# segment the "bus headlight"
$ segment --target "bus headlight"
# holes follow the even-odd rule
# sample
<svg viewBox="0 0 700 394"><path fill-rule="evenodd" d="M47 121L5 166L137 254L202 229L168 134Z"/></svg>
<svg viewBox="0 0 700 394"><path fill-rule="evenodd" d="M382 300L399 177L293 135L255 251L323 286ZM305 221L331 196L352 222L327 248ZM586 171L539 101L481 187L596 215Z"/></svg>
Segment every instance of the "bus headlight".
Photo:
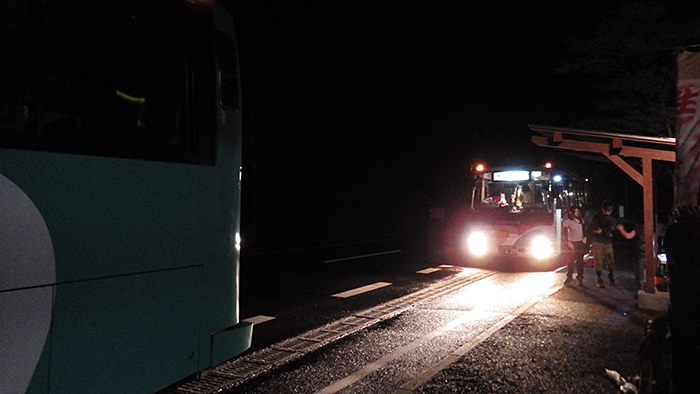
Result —
<svg viewBox="0 0 700 394"><path fill-rule="evenodd" d="M476 256L481 256L485 254L487 249L487 239L484 233L478 232L474 232L469 235L467 242L468 244L468 249L470 253Z"/></svg>
<svg viewBox="0 0 700 394"><path fill-rule="evenodd" d="M538 259L545 259L552 256L554 253L553 243L545 236L536 236L531 242L531 252L534 257Z"/></svg>

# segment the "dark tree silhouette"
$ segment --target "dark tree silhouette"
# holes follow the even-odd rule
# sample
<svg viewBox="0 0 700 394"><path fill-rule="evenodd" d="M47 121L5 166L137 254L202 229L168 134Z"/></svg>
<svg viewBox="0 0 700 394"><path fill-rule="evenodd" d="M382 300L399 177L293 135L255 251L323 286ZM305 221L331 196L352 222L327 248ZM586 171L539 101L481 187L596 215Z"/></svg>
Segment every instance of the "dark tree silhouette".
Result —
<svg viewBox="0 0 700 394"><path fill-rule="evenodd" d="M599 24L593 37L584 39L569 40L570 51L577 57L574 61L564 64L558 71L562 73L586 74L596 82L592 84L595 113L589 118L574 121L570 126L634 134L661 136L672 136L674 129L676 70L675 63L677 50L700 43L700 20L697 9L675 10L663 5L649 5L639 2L623 5Z"/></svg>

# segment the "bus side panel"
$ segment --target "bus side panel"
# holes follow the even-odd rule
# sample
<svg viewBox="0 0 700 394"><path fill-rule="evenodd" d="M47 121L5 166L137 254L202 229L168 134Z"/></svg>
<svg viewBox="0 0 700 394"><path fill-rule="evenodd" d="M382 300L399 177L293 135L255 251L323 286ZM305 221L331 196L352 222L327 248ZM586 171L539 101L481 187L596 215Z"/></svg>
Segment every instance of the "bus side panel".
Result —
<svg viewBox="0 0 700 394"><path fill-rule="evenodd" d="M64 150L51 145L47 151L14 150L36 146L11 144L0 150L0 177L5 176L30 200L46 227L55 275L45 278L31 274L32 284L16 283L1 289L0 310L12 304L9 294L30 285L50 289L51 295L41 303L50 310L45 345L36 351L41 354L31 379L29 392L153 392L235 355L250 345L252 326L238 321L238 283L239 267L241 131L240 107L232 105L232 93L239 96L237 61L235 79L228 76L227 99L215 104L214 74L221 75L206 50L189 52L199 45L209 49L210 17L203 2L188 10L185 19L174 19L160 27L171 33L171 27L188 33L176 39L194 46L185 48L192 57L189 93L195 93L187 103L192 130L205 141L199 145L202 161L192 160L189 154L170 162L167 155L152 156L99 150ZM214 5L216 26L234 39L231 18ZM183 70L176 64L154 62L157 70L177 76ZM113 86L101 98L114 100ZM13 360L0 352L0 361L12 364ZM62 101L54 105L60 109L72 101ZM0 334L0 349L9 342ZM58 19L64 26L71 26L70 19ZM207 158L216 145L217 158ZM26 249L37 233L21 245ZM143 58L146 66L158 58ZM158 105L159 94L151 101ZM56 7L43 7L47 13ZM217 141L212 141L215 126ZM162 65L174 67L163 71ZM191 35L194 41L183 40Z"/></svg>
<svg viewBox="0 0 700 394"><path fill-rule="evenodd" d="M191 268L58 285L52 332L53 341L51 355L51 393L104 392L155 392L197 371L199 352L197 345L199 326L198 312L200 299L201 267Z"/></svg>
<svg viewBox="0 0 700 394"><path fill-rule="evenodd" d="M214 244L218 221L216 207L217 184L214 170L208 167L37 152L3 151L0 163L4 168L3 173L27 193L44 217L53 241L58 283L197 265L216 259Z"/></svg>
<svg viewBox="0 0 700 394"><path fill-rule="evenodd" d="M50 348L51 307L53 296L53 287L49 286L0 292L0 393L23 393L29 388L31 393L46 393L48 389L48 378L49 368L46 350Z"/></svg>

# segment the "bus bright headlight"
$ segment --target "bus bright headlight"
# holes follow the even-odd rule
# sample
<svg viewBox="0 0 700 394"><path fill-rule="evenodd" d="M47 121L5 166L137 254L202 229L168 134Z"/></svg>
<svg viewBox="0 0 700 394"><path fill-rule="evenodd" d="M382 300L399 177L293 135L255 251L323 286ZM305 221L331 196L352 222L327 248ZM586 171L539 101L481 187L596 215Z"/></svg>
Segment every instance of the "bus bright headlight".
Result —
<svg viewBox="0 0 700 394"><path fill-rule="evenodd" d="M534 257L538 259L544 259L549 257L554 254L554 250L552 242L548 238L544 236L537 236L532 240L531 245L531 252Z"/></svg>
<svg viewBox="0 0 700 394"><path fill-rule="evenodd" d="M487 245L487 239L484 233L478 232L474 232L469 235L467 242L469 251L472 255L481 256L486 253Z"/></svg>

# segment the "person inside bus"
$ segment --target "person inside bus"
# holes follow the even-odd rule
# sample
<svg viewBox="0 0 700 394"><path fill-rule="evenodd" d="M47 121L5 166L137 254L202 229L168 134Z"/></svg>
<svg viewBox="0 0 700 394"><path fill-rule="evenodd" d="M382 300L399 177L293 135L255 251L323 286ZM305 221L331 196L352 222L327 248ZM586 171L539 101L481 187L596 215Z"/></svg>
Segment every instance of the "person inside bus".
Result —
<svg viewBox="0 0 700 394"><path fill-rule="evenodd" d="M515 187L515 189L511 197L512 210L514 211L518 211L522 210L523 206L523 199L524 195L523 190L523 186L519 184Z"/></svg>
<svg viewBox="0 0 700 394"><path fill-rule="evenodd" d="M584 233L583 221L581 211L578 207L570 207L568 210L568 217L563 222L562 226L564 239L566 246L569 251L569 257L567 263L567 276L564 285L568 285L572 283L573 279L574 267L578 276L576 278L579 286L584 286L583 277L584 279L584 256L587 250L587 239Z"/></svg>
<svg viewBox="0 0 700 394"><path fill-rule="evenodd" d="M484 203L489 204L494 204L498 207L507 207L508 203L504 193L496 193L496 194L483 200Z"/></svg>
<svg viewBox="0 0 700 394"><path fill-rule="evenodd" d="M517 185L514 190L513 194L511 196L511 203L518 207L522 207L522 198L523 196L522 185Z"/></svg>
<svg viewBox="0 0 700 394"><path fill-rule="evenodd" d="M498 197L498 206L501 207L507 207L508 205L508 203L506 197L504 193L500 193Z"/></svg>
<svg viewBox="0 0 700 394"><path fill-rule="evenodd" d="M615 283L613 272L613 267L614 261L612 240L614 231L617 225L617 220L611 216L613 209L613 204L607 200L602 202L601 207L601 212L594 215L591 221L591 232L592 250L594 257L594 267L597 277L597 286L601 288L605 288L602 278L602 271L604 268L608 270L608 277L610 285L614 285Z"/></svg>
<svg viewBox="0 0 700 394"><path fill-rule="evenodd" d="M530 202L528 195L531 189L527 183L523 183L517 185L512 195L511 194L511 199L512 207L513 211L522 211L525 202Z"/></svg>

